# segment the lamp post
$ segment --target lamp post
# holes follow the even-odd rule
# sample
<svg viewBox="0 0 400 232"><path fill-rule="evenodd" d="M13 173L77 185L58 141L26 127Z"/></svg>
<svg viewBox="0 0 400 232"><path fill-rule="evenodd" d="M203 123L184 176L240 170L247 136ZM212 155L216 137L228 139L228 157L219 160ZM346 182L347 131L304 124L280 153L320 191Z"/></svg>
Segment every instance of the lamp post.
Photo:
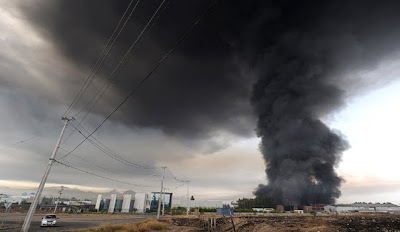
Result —
<svg viewBox="0 0 400 232"><path fill-rule="evenodd" d="M162 216L164 216L165 210L165 189L166 191L165 187L163 190L162 197Z"/></svg>
<svg viewBox="0 0 400 232"><path fill-rule="evenodd" d="M161 202L161 194L163 190L163 185L165 173L166 166L163 166L162 169L163 169L163 173L161 183L161 189L159 195L158 203L157 218L158 219L160 218Z"/></svg>
<svg viewBox="0 0 400 232"><path fill-rule="evenodd" d="M190 205L189 190L189 185L190 181L188 180L184 182L188 183L187 184L187 210L186 214L189 215L190 209Z"/></svg>
<svg viewBox="0 0 400 232"><path fill-rule="evenodd" d="M58 203L59 203L61 198L62 192L64 189L64 188L62 185L59 191L58 190L59 195L58 200L56 203L54 211L54 215L55 214L57 209Z"/></svg>

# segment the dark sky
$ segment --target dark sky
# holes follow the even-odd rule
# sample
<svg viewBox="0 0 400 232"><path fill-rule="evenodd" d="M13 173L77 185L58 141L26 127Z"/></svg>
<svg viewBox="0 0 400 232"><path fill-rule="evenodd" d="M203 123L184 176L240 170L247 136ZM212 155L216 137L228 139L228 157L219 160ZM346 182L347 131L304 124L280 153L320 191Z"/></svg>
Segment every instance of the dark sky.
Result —
<svg viewBox="0 0 400 232"><path fill-rule="evenodd" d="M305 1L221 1L179 47L174 52L143 87L112 119L121 121L132 126L158 128L173 136L200 138L207 138L220 131L247 137L254 134L255 127L255 118L250 104L251 88L257 78L268 70L266 56L275 45L286 38L291 44L289 49L300 50L304 47L310 47L309 52L322 54L315 59L330 59L324 68L329 69L330 81L339 86L346 82L340 76L347 71L369 68L393 52L397 45L398 31L393 30L398 23L397 6L394 2L378 4L373 1L333 1L329 2ZM61 94L65 96L62 103L66 105L70 103L93 65L130 1L83 1L75 2L61 0L52 2L40 1L27 5L20 5L27 19L55 48L67 61L71 63L80 75L73 74L53 79L66 85ZM95 113L105 114L111 111L115 106L150 70L160 58L204 11L213 1L166 1L155 21L143 37L128 60L115 76L112 86L94 109ZM95 80L101 80L107 77L139 33L161 1L153 1L139 2L137 8ZM89 99L96 90L93 86L83 98ZM80 106L86 102L82 99Z"/></svg>
<svg viewBox="0 0 400 232"><path fill-rule="evenodd" d="M396 1L225 1L217 3L205 17L128 102L95 134L109 145L127 156L151 165L187 159L200 155L208 157L230 147L235 141L250 139L258 135L263 139L269 133L264 131L262 120L267 115L275 119L298 114L305 115L315 121L321 120L344 107L350 98L393 81L385 77L366 80L360 73L374 69L381 63L397 56L400 38L400 3ZM36 0L29 2L3 3L3 22L0 37L4 42L0 57L0 73L3 119L0 130L9 132L1 134L4 145L16 141L24 134L33 135L60 124L60 117L77 94L130 1L94 0L80 1L58 0L54 1ZM155 19L115 76L109 88L82 124L92 131L139 82L188 29L213 1L203 0L165 2ZM138 35L162 1L150 0L140 2L104 64L99 70L92 83L73 110L71 116L81 109L97 91ZM40 143L33 143L17 152L29 162L38 164L46 160L55 140L51 136ZM27 168L39 176L41 165L18 164L14 159L8 167L5 179L38 180L28 173L21 175L17 170ZM94 159L98 153L85 143L77 152ZM82 138L75 133L63 147L70 149ZM329 168L339 165L342 149L338 149ZM290 139L286 130L292 131L285 127L283 133ZM145 170L137 175L150 175ZM75 117L80 121L84 114L80 114ZM269 155L263 154L267 165ZM60 171L58 175L65 176L67 172ZM256 187L259 181L248 184ZM83 185L89 181L79 180ZM264 83L273 83L272 87Z"/></svg>
<svg viewBox="0 0 400 232"><path fill-rule="evenodd" d="M235 51L230 43L229 38L225 38L224 31L231 17L222 14L225 6L217 5L210 14L166 61L146 84L113 120L120 120L131 125L158 128L171 135L198 138L205 138L219 131L225 131L241 136L250 136L254 130L254 121L249 103L249 97L251 78L241 74L241 67L235 61ZM26 16L45 37L54 42L59 52L83 73L90 69L130 1L82 1L75 3L68 1L51 2L41 1L34 6L26 9ZM157 19L140 41L130 58L117 75L112 87L94 110L99 113L108 113L122 97L126 95L150 70L165 52L169 50L211 3L211 1L167 1ZM108 75L144 26L161 1L147 1L140 4L116 44L96 79L101 79ZM83 82L83 76L68 76L68 82L77 86ZM66 89L71 97L64 101L66 105L78 88ZM68 12L73 12L73 18Z"/></svg>

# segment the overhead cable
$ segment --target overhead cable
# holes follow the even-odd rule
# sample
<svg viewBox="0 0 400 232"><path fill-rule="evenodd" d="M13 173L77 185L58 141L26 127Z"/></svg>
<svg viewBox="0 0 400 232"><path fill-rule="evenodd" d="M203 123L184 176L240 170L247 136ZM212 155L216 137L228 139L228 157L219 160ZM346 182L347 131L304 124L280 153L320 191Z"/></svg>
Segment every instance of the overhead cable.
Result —
<svg viewBox="0 0 400 232"><path fill-rule="evenodd" d="M96 97L98 95L99 95L92 106L90 107L88 111L85 115L81 120L81 122L83 121L92 110L99 100L110 86L113 75L118 71L120 67L126 59L129 54L131 53L132 49L136 47L136 45L142 36L143 34L151 23L165 2L167 0L163 0L160 4L159 6L145 26L140 33L136 39L129 48L109 76L104 81L102 86L99 90L85 106L76 114L73 116L75 117L78 115L89 106ZM106 86L107 87L103 90L104 86ZM108 85L107 83L108 80Z"/></svg>
<svg viewBox="0 0 400 232"><path fill-rule="evenodd" d="M136 8L140 1L141 0L138 0L133 8L122 26L117 34L113 40L113 38L126 15L133 2L133 0L131 0L128 6L122 16L113 32L102 51L91 71L87 77L85 81L80 90L68 108L63 115L64 116L65 116L70 113L75 105L79 100L79 99L84 93L87 89L93 80L96 74L99 69L103 64L111 51L116 41L119 37Z"/></svg>
<svg viewBox="0 0 400 232"><path fill-rule="evenodd" d="M77 131L86 139L93 145L108 156L119 162L120 162L128 166L136 168L151 169L155 169L152 167L150 167L138 164L128 160L120 156L108 148L102 143L94 137L93 136L91 137L97 141L97 143L90 138L83 134L81 130L76 127L72 122L71 124L75 129ZM65 155L60 158L60 160L72 154L73 151L75 151L74 149L70 151ZM87 130L81 126L83 125L79 125L85 130ZM101 145L97 144L100 143Z"/></svg>
<svg viewBox="0 0 400 232"><path fill-rule="evenodd" d="M181 184L173 188L164 188L167 190L172 191L170 190L175 190L183 186L184 184L185 186L185 183L181 183Z"/></svg>
<svg viewBox="0 0 400 232"><path fill-rule="evenodd" d="M116 182L121 183L138 187L147 187L152 188L159 187L157 186L152 186L136 184L123 181L122 181L107 177L84 170L70 165L59 161L54 159L53 161L56 163L60 164L68 168L70 168L87 174L95 176L101 178Z"/></svg>
<svg viewBox="0 0 400 232"><path fill-rule="evenodd" d="M93 165L103 170L116 174L121 175L120 173L114 171L101 166L95 163L94 161L92 162L79 156L74 154L69 154L85 162L91 164L89 165ZM68 152L68 150L64 149L61 147L58 148L66 152Z"/></svg>
<svg viewBox="0 0 400 232"><path fill-rule="evenodd" d="M2 151L19 145L23 143L33 139L44 135L48 133L41 133L27 138L25 139L20 140L22 141L17 142L5 147L1 148L0 151ZM55 129L50 131L49 133L51 133L59 129L59 127L58 127Z"/></svg>
<svg viewBox="0 0 400 232"><path fill-rule="evenodd" d="M98 143L97 145L94 141L93 145L94 145L98 148L99 148L104 152L110 155L114 157L112 158L117 158L117 160L126 164L129 166L137 168L150 169L156 169L153 167L151 167L143 165L130 161L126 159L114 152L100 141L95 137L93 136L90 138L92 138ZM79 122L77 122L79 126L89 134L89 131L84 128ZM74 124L74 127L79 131L81 135L85 137L82 132L77 129ZM101 145L98 145L99 144Z"/></svg>
<svg viewBox="0 0 400 232"><path fill-rule="evenodd" d="M80 146L90 137L108 120L118 109L122 107L122 106L129 98L135 94L138 89L142 86L144 82L150 78L152 74L156 71L161 64L184 40L189 34L198 24L209 12L212 8L216 5L217 1L214 1L205 11L195 22L185 33L169 51L163 56L148 74L147 76L143 78L140 82L130 93L102 122L97 126L93 132L92 132L87 136L85 136L85 139L80 142L71 152L75 150Z"/></svg>
<svg viewBox="0 0 400 232"><path fill-rule="evenodd" d="M187 182L185 180L181 180L176 177L168 167L167 166L167 170L169 173L173 178L174 179L179 182Z"/></svg>

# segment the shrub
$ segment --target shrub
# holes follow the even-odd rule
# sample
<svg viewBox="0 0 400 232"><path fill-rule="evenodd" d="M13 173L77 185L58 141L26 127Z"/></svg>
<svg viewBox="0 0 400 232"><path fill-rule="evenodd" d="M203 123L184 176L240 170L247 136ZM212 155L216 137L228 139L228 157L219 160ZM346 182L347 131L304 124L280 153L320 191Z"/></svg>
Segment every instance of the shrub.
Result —
<svg viewBox="0 0 400 232"><path fill-rule="evenodd" d="M138 227L140 231L155 230L162 230L166 228L167 226L167 224L162 222L157 221L152 219L149 220L143 223L138 224Z"/></svg>
<svg viewBox="0 0 400 232"><path fill-rule="evenodd" d="M111 224L107 224L102 226L98 229L100 229L99 232L116 232L123 229L125 227L122 225Z"/></svg>

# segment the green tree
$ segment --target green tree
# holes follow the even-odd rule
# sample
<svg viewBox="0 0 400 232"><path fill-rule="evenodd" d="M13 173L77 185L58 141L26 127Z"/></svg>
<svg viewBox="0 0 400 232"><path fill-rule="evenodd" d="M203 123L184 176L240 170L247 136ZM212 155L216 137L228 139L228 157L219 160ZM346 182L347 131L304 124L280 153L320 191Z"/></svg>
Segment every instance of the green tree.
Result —
<svg viewBox="0 0 400 232"><path fill-rule="evenodd" d="M275 208L277 204L276 203L275 199L270 196L266 195L264 196L253 198L243 198L238 200L238 208L241 209L263 208Z"/></svg>

